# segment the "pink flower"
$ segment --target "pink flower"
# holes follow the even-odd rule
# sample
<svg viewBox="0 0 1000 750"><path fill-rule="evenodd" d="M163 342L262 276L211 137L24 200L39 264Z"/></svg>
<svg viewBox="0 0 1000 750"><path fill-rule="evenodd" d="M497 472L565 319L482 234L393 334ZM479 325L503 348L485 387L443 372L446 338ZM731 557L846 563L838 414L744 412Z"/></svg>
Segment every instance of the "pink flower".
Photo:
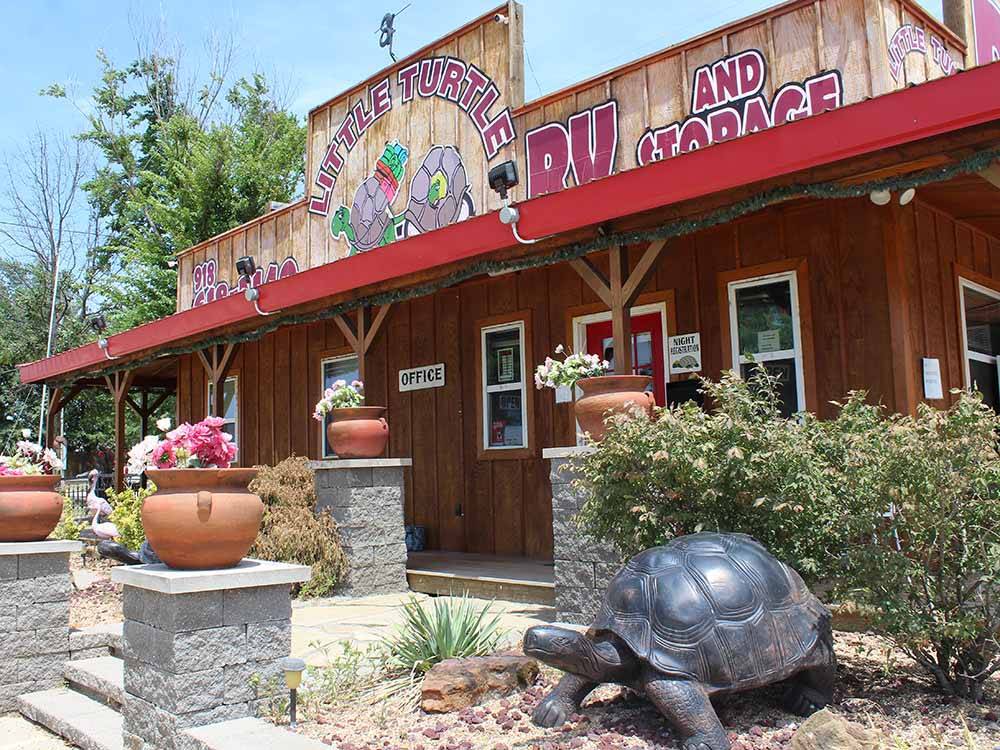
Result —
<svg viewBox="0 0 1000 750"><path fill-rule="evenodd" d="M0 476L22 476L25 474L22 470L9 467L4 465L0 465Z"/></svg>
<svg viewBox="0 0 1000 750"><path fill-rule="evenodd" d="M177 467L177 458L174 443L168 439L159 443L153 450L151 456L153 465L157 468L166 469Z"/></svg>
<svg viewBox="0 0 1000 750"><path fill-rule="evenodd" d="M222 428L226 421L223 418L215 416L208 416L195 427L206 426L212 428Z"/></svg>

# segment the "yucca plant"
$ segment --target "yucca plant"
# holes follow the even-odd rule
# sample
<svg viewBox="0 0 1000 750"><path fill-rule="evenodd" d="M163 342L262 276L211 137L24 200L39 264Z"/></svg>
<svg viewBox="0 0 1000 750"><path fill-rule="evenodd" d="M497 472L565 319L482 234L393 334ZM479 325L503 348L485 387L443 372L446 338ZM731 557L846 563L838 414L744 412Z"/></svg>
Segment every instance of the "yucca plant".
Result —
<svg viewBox="0 0 1000 750"><path fill-rule="evenodd" d="M401 626L383 642L388 654L387 670L398 674L422 675L435 664L446 659L485 655L494 652L503 636L499 615L493 614L491 602L480 608L468 595L456 598L444 597L432 600L428 607L413 597L403 604L404 620Z"/></svg>

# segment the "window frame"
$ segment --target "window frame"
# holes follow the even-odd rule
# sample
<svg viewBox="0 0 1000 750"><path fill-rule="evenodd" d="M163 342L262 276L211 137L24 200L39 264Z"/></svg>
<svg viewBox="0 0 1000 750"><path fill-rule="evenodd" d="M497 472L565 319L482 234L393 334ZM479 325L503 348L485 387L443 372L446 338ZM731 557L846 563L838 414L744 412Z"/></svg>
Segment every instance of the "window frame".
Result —
<svg viewBox="0 0 1000 750"><path fill-rule="evenodd" d="M1000 355L988 355L970 350L968 346L968 339L966 309L964 294L966 288L970 289L1000 302L1000 290L984 283L985 278L977 274L972 274L959 268L957 275L960 335L962 344L962 366L964 389L969 392L973 386L971 374L970 358L985 364L993 364L997 371L1000 381ZM973 275L978 276L977 281L969 277Z"/></svg>
<svg viewBox="0 0 1000 750"><path fill-rule="evenodd" d="M736 321L735 289L786 279L790 279L793 311L793 331L797 344L795 360L797 382L798 411L809 411L815 413L818 409L816 391L817 386L813 342L813 333L808 265L806 258L792 258L718 273L717 286L719 304L723 369L737 370L742 363ZM763 362L778 359L788 359L787 352L793 350L782 350L781 354L771 352L756 356L756 361Z"/></svg>
<svg viewBox="0 0 1000 750"><path fill-rule="evenodd" d="M360 359L356 353L351 350L347 350L343 352L334 354L326 354L320 357L319 362L319 381L320 391L313 404L319 401L326 387L325 382L325 366L328 363L350 359L355 359L360 364ZM327 453L326 420L318 422L319 430L319 452L321 460L335 460L339 458L334 452ZM360 379L360 367L358 369Z"/></svg>
<svg viewBox="0 0 1000 750"><path fill-rule="evenodd" d="M530 373L534 371L532 347L532 330L531 311L526 310L478 320L475 324L476 336L476 346L477 456L479 460L511 460L535 457L534 389L530 382ZM489 332L518 329L521 339L521 379L519 387L506 384L490 386L486 385L486 337ZM487 407L487 396L491 392L520 391L522 395L523 446L488 446L487 441L489 432Z"/></svg>
<svg viewBox="0 0 1000 750"><path fill-rule="evenodd" d="M223 389L229 381L234 381L234 396L236 403L236 416L231 420L227 419L223 416L224 426L231 422L233 426L234 440L237 446L237 455L233 463L235 465L239 464L240 454L239 448L240 442L240 396L239 373L232 373L227 375L223 383ZM210 414L213 402L212 395L213 384L211 380L206 380L206 416L217 416Z"/></svg>

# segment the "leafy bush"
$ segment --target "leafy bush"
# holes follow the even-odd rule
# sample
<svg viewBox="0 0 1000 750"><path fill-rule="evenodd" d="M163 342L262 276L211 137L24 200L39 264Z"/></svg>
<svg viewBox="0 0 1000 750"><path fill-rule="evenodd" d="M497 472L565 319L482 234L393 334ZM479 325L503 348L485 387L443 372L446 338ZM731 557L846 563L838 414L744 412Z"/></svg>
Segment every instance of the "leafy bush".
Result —
<svg viewBox="0 0 1000 750"><path fill-rule="evenodd" d="M728 373L719 382L703 381L702 390L715 408L709 413L692 403L656 410L651 422L643 415L619 415L608 420L608 430L598 449L580 461L581 484L588 495L579 519L593 537L610 540L625 557L663 543L676 536L703 530L730 530L751 534L778 556L811 578L818 574L830 544L837 518L829 496L830 483L810 448L817 420L807 414L795 419L781 418L775 378L759 367L748 382Z"/></svg>
<svg viewBox="0 0 1000 750"><path fill-rule="evenodd" d="M69 497L63 496L63 510L59 521L52 535L52 538L63 540L78 540L81 531L86 528L86 524L77 522L76 519L76 509L72 501Z"/></svg>
<svg viewBox="0 0 1000 750"><path fill-rule="evenodd" d="M730 373L716 383L704 381L703 390L714 408L709 414L692 405L657 410L651 422L639 415L615 416L598 449L580 460L578 484L589 494L579 520L589 534L612 541L625 556L679 535L708 529L752 534L780 558L808 576L837 583L839 592L872 613L873 626L927 670L946 693L981 700L985 681L1000 668L1000 419L976 394L962 393L946 412L921 405L916 415L894 415L866 402L864 393L851 393L835 419L823 422L806 413L787 420L778 411L776 381L761 370L746 383Z"/></svg>
<svg viewBox="0 0 1000 750"><path fill-rule="evenodd" d="M347 560L340 542L336 524L328 511L316 513L315 474L305 457L291 457L272 467L259 467L259 474L249 488L263 499L265 509L261 530L250 552L252 556L264 559L312 566L312 578L297 591L300 597L317 597L329 594L343 578L347 568Z"/></svg>
<svg viewBox="0 0 1000 750"><path fill-rule="evenodd" d="M141 511L143 503L155 490L155 486L150 482L146 488L135 490L128 487L119 493L110 488L106 490L107 499L113 509L109 518L116 526L119 532L118 541L130 550L137 551L146 538L141 519Z"/></svg>
<svg viewBox="0 0 1000 750"><path fill-rule="evenodd" d="M435 664L447 659L486 655L493 652L503 636L499 615L493 615L491 603L478 608L474 600L464 596L459 598L445 597L434 598L426 605L412 597L403 604L404 622L398 630L384 641L388 654L388 669L397 673L423 674Z"/></svg>

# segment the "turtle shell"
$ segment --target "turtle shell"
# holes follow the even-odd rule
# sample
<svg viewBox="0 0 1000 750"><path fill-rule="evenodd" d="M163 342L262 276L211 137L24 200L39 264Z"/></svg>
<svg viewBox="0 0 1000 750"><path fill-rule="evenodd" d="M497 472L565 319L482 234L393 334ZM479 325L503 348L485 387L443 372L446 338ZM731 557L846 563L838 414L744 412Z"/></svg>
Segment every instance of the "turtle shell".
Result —
<svg viewBox="0 0 1000 750"><path fill-rule="evenodd" d="M808 590L798 573L779 561L750 536L736 534L704 533L676 538L665 546L649 549L632 558L610 582L600 611L591 633L612 632L642 660L666 675L699 681L712 691L739 690L781 680L798 671L828 626L829 612Z"/></svg>
<svg viewBox="0 0 1000 750"><path fill-rule="evenodd" d="M377 177L373 175L364 180L355 193L350 219L355 235L355 243L360 251L366 251L380 245L391 218L389 210L389 200Z"/></svg>

